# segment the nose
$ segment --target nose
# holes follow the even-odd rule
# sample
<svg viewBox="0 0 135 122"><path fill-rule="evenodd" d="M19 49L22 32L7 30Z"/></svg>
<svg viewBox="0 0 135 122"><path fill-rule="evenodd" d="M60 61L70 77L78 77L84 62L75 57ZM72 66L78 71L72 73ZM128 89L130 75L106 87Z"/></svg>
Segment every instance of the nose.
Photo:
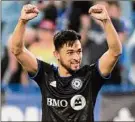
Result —
<svg viewBox="0 0 135 122"><path fill-rule="evenodd" d="M80 54L76 53L74 53L73 58L73 59L78 61L79 59L80 61Z"/></svg>

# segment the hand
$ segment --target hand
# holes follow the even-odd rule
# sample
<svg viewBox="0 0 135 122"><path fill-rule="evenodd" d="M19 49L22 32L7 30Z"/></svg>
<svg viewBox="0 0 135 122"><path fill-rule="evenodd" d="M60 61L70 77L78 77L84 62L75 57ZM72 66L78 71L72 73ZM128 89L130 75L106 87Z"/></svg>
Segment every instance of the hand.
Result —
<svg viewBox="0 0 135 122"><path fill-rule="evenodd" d="M89 11L90 15L94 18L98 20L103 21L110 20L110 18L105 7L105 6L98 4L93 6L89 9Z"/></svg>
<svg viewBox="0 0 135 122"><path fill-rule="evenodd" d="M20 19L26 22L34 18L38 15L39 11L36 6L29 4L25 5L24 5L22 9Z"/></svg>

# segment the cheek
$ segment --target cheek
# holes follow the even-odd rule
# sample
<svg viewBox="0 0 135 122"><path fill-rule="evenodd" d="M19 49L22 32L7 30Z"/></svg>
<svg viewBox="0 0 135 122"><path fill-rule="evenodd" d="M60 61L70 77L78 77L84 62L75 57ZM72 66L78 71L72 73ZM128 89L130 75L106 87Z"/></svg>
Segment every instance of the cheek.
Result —
<svg viewBox="0 0 135 122"><path fill-rule="evenodd" d="M69 62L69 58L65 56L64 55L61 59L65 62Z"/></svg>
<svg viewBox="0 0 135 122"><path fill-rule="evenodd" d="M62 60L65 64L69 64L70 62L70 57L68 56L66 56L66 54L62 56L60 56L60 60Z"/></svg>

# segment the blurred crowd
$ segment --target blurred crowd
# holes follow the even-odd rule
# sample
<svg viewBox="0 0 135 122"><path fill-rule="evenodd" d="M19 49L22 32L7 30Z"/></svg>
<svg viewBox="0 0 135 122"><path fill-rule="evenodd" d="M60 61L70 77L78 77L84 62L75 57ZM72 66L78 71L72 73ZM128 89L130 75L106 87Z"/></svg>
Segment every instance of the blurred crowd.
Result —
<svg viewBox="0 0 135 122"><path fill-rule="evenodd" d="M22 68L15 58L9 50L9 39L12 35L12 33L17 23L23 4L35 4L40 11L39 15L34 19L28 22L25 33L24 38L26 47L38 58L49 63L53 63L53 64L57 65L57 62L53 55L54 46L53 45L53 35L58 31L65 29L72 29L76 31L81 34L82 38L81 40L83 48L83 58L82 65L87 64L89 65L97 61L100 57L107 49L107 44L104 31L102 26L100 26L99 22L90 17L88 10L92 5L97 4L104 4L111 18L113 24L118 34L123 46L123 52L112 73L111 78L107 83L110 84L120 84L124 83L135 84L135 2L131 1L131 14L128 18L122 15L123 6L122 5L124 1L119 2L117 1L98 1L94 2L90 1L56 1L52 0L48 1L39 0L37 1L2 1L2 38L1 73L1 80L2 84L9 84L18 83L24 85L26 85L32 82L28 77L26 72ZM126 5L124 9L128 8Z"/></svg>

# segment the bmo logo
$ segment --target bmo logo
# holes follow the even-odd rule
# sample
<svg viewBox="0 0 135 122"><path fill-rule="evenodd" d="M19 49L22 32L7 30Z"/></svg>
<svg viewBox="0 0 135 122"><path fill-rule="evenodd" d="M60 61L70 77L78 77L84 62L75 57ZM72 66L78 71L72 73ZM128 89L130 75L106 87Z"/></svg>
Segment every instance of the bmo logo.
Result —
<svg viewBox="0 0 135 122"><path fill-rule="evenodd" d="M86 99L81 95L76 95L72 97L70 101L70 103L68 103L69 102L65 99L63 99L59 100L58 98L58 100L50 98L47 98L47 104L48 106L57 107L66 107L70 104L71 108L78 111L79 110L83 109L86 105Z"/></svg>
<svg viewBox="0 0 135 122"><path fill-rule="evenodd" d="M63 100L58 100L50 98L47 98L47 104L48 106L59 107L67 107L68 106L68 102L66 100L62 99Z"/></svg>

